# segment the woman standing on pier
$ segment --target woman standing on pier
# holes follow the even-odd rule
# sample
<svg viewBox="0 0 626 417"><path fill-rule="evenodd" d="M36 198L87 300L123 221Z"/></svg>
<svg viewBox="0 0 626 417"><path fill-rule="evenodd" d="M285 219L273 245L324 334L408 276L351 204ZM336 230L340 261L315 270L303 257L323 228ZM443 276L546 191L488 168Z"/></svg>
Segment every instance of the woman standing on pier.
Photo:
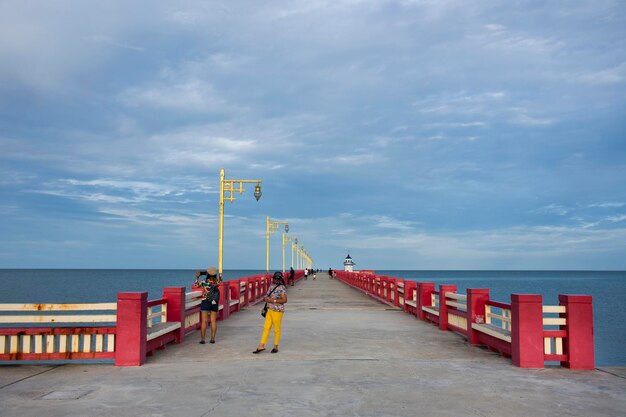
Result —
<svg viewBox="0 0 626 417"><path fill-rule="evenodd" d="M200 331L201 337L200 344L205 344L205 338L207 326L207 321L210 314L211 330L211 336L210 343L215 343L215 339L217 327L217 317L219 310L219 300L220 296L219 287L219 280L217 276L217 272L215 267L210 267L205 271L196 271L196 278L195 285L202 288L201 317L201 327ZM199 281L199 277L206 274L206 279L203 281Z"/></svg>
<svg viewBox="0 0 626 417"><path fill-rule="evenodd" d="M265 319L264 327L260 343L257 348L253 353L257 354L265 350L265 345L268 340L270 331L273 326L274 330L274 346L270 353L277 353L278 351L281 334L280 332L281 324L285 309L284 305L287 301L287 297L285 284L282 273L277 271L273 276L273 281L264 300L268 305L268 310Z"/></svg>

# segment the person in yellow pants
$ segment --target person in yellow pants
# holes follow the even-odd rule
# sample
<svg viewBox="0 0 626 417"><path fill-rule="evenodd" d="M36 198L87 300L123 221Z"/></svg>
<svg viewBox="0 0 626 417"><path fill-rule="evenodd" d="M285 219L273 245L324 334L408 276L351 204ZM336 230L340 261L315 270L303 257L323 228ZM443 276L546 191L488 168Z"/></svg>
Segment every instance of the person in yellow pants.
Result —
<svg viewBox="0 0 626 417"><path fill-rule="evenodd" d="M281 324L285 309L284 305L287 301L286 287L282 273L277 271L273 276L272 283L264 300L268 305L268 310L265 319L264 327L261 339L257 349L252 353L257 354L263 352L266 344L269 338L270 331L273 326L274 332L274 346L270 353L277 353L279 348Z"/></svg>

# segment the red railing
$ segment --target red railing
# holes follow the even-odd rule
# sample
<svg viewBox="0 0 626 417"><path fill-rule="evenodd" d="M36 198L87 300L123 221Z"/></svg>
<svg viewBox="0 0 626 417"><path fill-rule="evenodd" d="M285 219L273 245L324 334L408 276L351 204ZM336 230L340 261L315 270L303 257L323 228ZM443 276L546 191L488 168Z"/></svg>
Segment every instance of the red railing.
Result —
<svg viewBox="0 0 626 417"><path fill-rule="evenodd" d="M112 359L115 353L116 315L116 303L93 303L91 304L0 304L0 357L2 361L81 360L98 359Z"/></svg>
<svg viewBox="0 0 626 417"><path fill-rule="evenodd" d="M0 304L0 322L5 327L0 327L0 360L9 362L24 361L59 360L66 362L77 360L113 360L117 366L138 366L143 364L148 356L172 342L179 343L191 332L200 328L200 302L201 292L196 289L186 293L184 287L164 288L162 297L154 300L147 300L147 292L118 293L117 303L67 304ZM262 300L271 283L271 274L261 274L220 283L220 295L219 320L228 319L230 315L240 311L243 306L255 304ZM295 280L303 279L303 271L296 271ZM92 323L102 323L96 327ZM45 327L40 323L48 323Z"/></svg>
<svg viewBox="0 0 626 417"><path fill-rule="evenodd" d="M433 282L418 282L385 276L379 276L372 273L337 271L336 278L379 301L400 308L422 320L431 322L442 330L450 330L462 335L473 345L482 345L507 357L511 357L514 365L531 368L543 368L546 362L557 361L563 366L573 369L594 369L594 364L592 297L587 295L559 295L559 303L556 307L543 305L542 296L530 294L511 294L511 304L490 300L489 289L467 289L466 294L458 294L456 285L440 285L437 291Z"/></svg>

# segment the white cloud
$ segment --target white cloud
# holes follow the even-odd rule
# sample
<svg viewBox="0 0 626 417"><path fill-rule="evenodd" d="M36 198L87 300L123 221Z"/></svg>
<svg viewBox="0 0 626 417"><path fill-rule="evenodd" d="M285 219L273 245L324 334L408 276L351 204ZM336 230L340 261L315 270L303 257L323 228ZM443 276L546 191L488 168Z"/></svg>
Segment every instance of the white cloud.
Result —
<svg viewBox="0 0 626 417"><path fill-rule="evenodd" d="M227 137L221 135L232 133L259 137L259 134L255 135L247 132L233 132L229 126L220 126L204 125L202 126L193 126L179 131L155 135L149 139L150 145L155 146L159 161L171 166L201 166L210 167L223 166L227 164L242 164L257 155L262 143L257 139L251 139Z"/></svg>
<svg viewBox="0 0 626 417"><path fill-rule="evenodd" d="M104 204L108 207L122 207L156 204L162 204L173 200L178 205L190 203L190 195L198 193L205 194L218 192L206 182L206 178L196 178L187 176L168 179L167 183L160 179L152 181L134 181L105 178L90 180L64 179L43 183L41 188L30 190L32 192L88 202L100 207Z"/></svg>
<svg viewBox="0 0 626 417"><path fill-rule="evenodd" d="M600 202L602 203L597 203L589 204L588 207L593 208L618 208L626 206L626 203L622 202Z"/></svg>
<svg viewBox="0 0 626 417"><path fill-rule="evenodd" d="M477 44L487 49L491 49L508 54L552 54L566 46L564 42L553 37L541 37L519 31L510 30L505 26L494 24L486 25L487 32L485 33L470 36L470 39L475 40Z"/></svg>
<svg viewBox="0 0 626 417"><path fill-rule="evenodd" d="M381 216L373 216L372 219L375 223L375 227L386 229L402 230L405 231L410 230L414 230L416 223L411 221L403 221L387 216L379 215Z"/></svg>
<svg viewBox="0 0 626 417"><path fill-rule="evenodd" d="M138 52L143 52L145 48L125 43L121 43L107 36L103 35L93 35L86 38L87 40L112 46L123 49L126 49Z"/></svg>
<svg viewBox="0 0 626 417"><path fill-rule="evenodd" d="M101 208L99 213L109 216L110 220L121 221L142 225L166 225L180 227L197 227L208 222L216 222L217 216L200 213L162 213L154 211L134 209Z"/></svg>
<svg viewBox="0 0 626 417"><path fill-rule="evenodd" d="M148 193L156 195L166 195L172 193L172 189L161 183L154 183L139 181L130 181L111 179L77 180L73 179L60 180L59 182L74 186L81 186L99 188L105 188L129 190L138 193Z"/></svg>
<svg viewBox="0 0 626 417"><path fill-rule="evenodd" d="M626 215L620 215L616 216L612 216L608 217L607 218L606 220L612 223L618 223L624 221L626 221Z"/></svg>
<svg viewBox="0 0 626 417"><path fill-rule="evenodd" d="M552 204L548 205L534 211L534 213L553 214L559 215L560 216L564 216L570 213L570 209L561 205L556 204Z"/></svg>
<svg viewBox="0 0 626 417"><path fill-rule="evenodd" d="M119 100L127 106L136 107L151 107L198 113L222 113L232 111L234 107L218 94L210 83L200 80L185 80L176 84L159 84L143 88L132 88L125 91L119 95Z"/></svg>
<svg viewBox="0 0 626 417"><path fill-rule="evenodd" d="M378 161L382 158L378 155L373 154L359 153L360 154L348 155L336 155L327 159L325 162L329 164L342 164L354 166L358 166L376 163Z"/></svg>
<svg viewBox="0 0 626 417"><path fill-rule="evenodd" d="M626 228L588 229L581 225L569 226L512 226L488 230L444 231L425 230L419 223L400 220L389 216L353 215L312 219L307 222L295 219L289 223L296 225L305 245L311 245L313 253L328 259L349 248L353 256L360 256L358 264L383 269L473 268L489 265L511 269L520 268L535 269L543 267L552 268L564 267L572 256L583 259L608 251L626 250ZM332 231L332 242L323 247L315 241L319 230ZM377 265L378 260L387 262L385 266ZM394 263L388 263L392 258Z"/></svg>
<svg viewBox="0 0 626 417"><path fill-rule="evenodd" d="M548 126L556 123L556 120L552 118L544 118L531 116L527 114L522 113L512 116L511 123L526 126L532 127L537 126Z"/></svg>
<svg viewBox="0 0 626 417"><path fill-rule="evenodd" d="M430 96L424 99L415 101L412 105L419 113L426 114L453 115L468 115L483 114L487 115L492 114L497 110L493 107L502 105L502 101L508 98L508 94L502 91L488 92L471 94L465 91L460 92L439 94Z"/></svg>
<svg viewBox="0 0 626 417"><path fill-rule="evenodd" d="M506 29L506 27L502 25L498 24L489 24L485 26L485 28L492 32L504 32Z"/></svg>
<svg viewBox="0 0 626 417"><path fill-rule="evenodd" d="M425 127L430 128L459 128L482 127L487 127L487 123L483 122L475 121L473 122L445 122L429 123L424 125Z"/></svg>
<svg viewBox="0 0 626 417"><path fill-rule="evenodd" d="M616 66L602 70L596 71L589 71L573 75L570 77L576 80L586 83L597 85L608 85L624 83L626 80L626 62L623 62Z"/></svg>
<svg viewBox="0 0 626 417"><path fill-rule="evenodd" d="M273 171L280 170L286 168L286 165L282 164L278 164L270 165L257 163L253 163L249 165L250 169L254 170L258 170Z"/></svg>

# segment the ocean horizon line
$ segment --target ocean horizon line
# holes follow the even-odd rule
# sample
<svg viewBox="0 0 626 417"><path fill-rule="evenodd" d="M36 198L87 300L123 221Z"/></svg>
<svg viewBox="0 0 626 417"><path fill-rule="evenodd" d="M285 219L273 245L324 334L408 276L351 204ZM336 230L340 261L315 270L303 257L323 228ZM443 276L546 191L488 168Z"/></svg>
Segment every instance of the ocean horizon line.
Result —
<svg viewBox="0 0 626 417"><path fill-rule="evenodd" d="M626 272L626 270L620 269L397 269L375 268L365 268L363 269L355 269L354 272L367 271L384 271L403 272L407 271L418 272ZM107 270L111 271L120 270L157 271L166 271L201 270L205 268L156 268L134 267L125 268L117 267L98 267L94 268L78 267L0 267L0 270ZM228 268L223 271L264 271L264 268ZM313 268L322 271L327 271L328 268ZM271 268L271 271L280 270L283 268ZM332 268L339 271L342 268Z"/></svg>

